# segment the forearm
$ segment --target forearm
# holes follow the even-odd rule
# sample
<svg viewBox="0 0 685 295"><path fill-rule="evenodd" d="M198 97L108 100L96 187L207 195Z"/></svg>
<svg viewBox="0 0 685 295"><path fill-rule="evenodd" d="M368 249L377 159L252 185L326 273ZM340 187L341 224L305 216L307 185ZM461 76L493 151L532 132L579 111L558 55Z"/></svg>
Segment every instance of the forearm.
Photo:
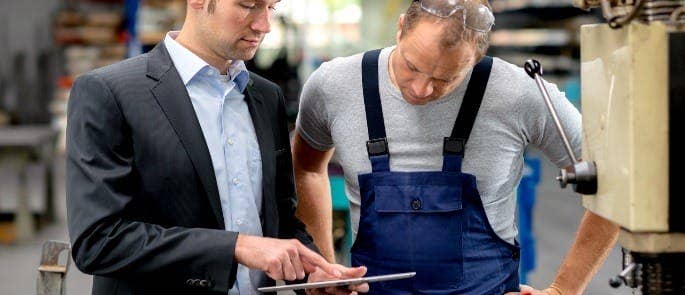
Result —
<svg viewBox="0 0 685 295"><path fill-rule="evenodd" d="M561 291L564 295L577 294L581 294L591 279L598 270L612 249L617 239L619 229L618 226L587 210L580 224L578 232L574 241L556 276L552 287L559 289L550 291Z"/></svg>
<svg viewBox="0 0 685 295"><path fill-rule="evenodd" d="M105 221L74 237L72 254L78 268L85 273L96 275L126 278L144 279L149 276L156 277L162 274L169 279L168 284L182 287L188 279L212 280L214 291L225 292L232 286L236 275L237 263L233 255L236 243L237 233L220 230L198 228L164 227L154 224L120 219L116 221Z"/></svg>
<svg viewBox="0 0 685 295"><path fill-rule="evenodd" d="M330 262L335 262L332 234L332 204L328 176L327 172L317 173L302 171L295 169L296 185L299 203L297 208L296 215L306 226L309 233L312 237L321 254Z"/></svg>

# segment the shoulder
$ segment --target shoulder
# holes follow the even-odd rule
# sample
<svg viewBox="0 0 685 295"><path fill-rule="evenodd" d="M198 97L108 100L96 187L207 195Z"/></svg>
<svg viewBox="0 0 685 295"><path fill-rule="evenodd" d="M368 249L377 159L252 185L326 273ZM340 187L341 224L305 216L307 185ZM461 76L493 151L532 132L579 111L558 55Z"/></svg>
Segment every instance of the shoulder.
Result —
<svg viewBox="0 0 685 295"><path fill-rule="evenodd" d="M128 80L132 81L140 79L146 75L148 56L148 54L142 54L113 64L99 68L85 74L86 75L96 76L107 82L114 84L118 82L126 83Z"/></svg>
<svg viewBox="0 0 685 295"><path fill-rule="evenodd" d="M522 67L511 63L496 57L493 57L493 63L490 80L489 88L493 88L499 92L503 91L509 94L520 94L528 92L532 89L535 90L535 88L531 88L531 86L535 87L534 80L527 75Z"/></svg>
<svg viewBox="0 0 685 295"><path fill-rule="evenodd" d="M329 61L322 64L321 69L322 69L331 74L336 74L349 73L350 70L357 70L359 73L361 70L361 64L364 53L358 53L353 55L342 57L337 57Z"/></svg>
<svg viewBox="0 0 685 295"><path fill-rule="evenodd" d="M106 88L111 94L126 93L142 89L143 85L148 79L146 78L147 60L148 54L143 54L113 64L90 71L79 76L74 83L74 89L97 87Z"/></svg>
<svg viewBox="0 0 685 295"><path fill-rule="evenodd" d="M498 116L503 115L512 116L512 110L518 110L523 99L527 96L527 92L535 86L534 81L526 74L522 68L496 57L493 57L493 63L485 95L483 102L483 106L488 110L499 113Z"/></svg>
<svg viewBox="0 0 685 295"><path fill-rule="evenodd" d="M338 57L323 63L310 75L305 84L303 93L307 96L314 96L318 99L344 101L349 93L354 93L362 87L361 76L361 64L363 53L359 53L350 56L342 57Z"/></svg>

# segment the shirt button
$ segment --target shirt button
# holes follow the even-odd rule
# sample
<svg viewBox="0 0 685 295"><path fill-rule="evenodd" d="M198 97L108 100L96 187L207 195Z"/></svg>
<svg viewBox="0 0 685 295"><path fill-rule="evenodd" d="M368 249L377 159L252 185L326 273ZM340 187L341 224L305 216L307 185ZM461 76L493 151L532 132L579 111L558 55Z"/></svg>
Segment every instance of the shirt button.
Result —
<svg viewBox="0 0 685 295"><path fill-rule="evenodd" d="M241 181L237 178L233 178L232 182L233 182L234 185L238 185L240 182Z"/></svg>
<svg viewBox="0 0 685 295"><path fill-rule="evenodd" d="M234 143L233 139L229 139L228 138L227 143L232 146Z"/></svg>
<svg viewBox="0 0 685 295"><path fill-rule="evenodd" d="M243 223L243 219L237 219L236 222L237 225L242 225Z"/></svg>

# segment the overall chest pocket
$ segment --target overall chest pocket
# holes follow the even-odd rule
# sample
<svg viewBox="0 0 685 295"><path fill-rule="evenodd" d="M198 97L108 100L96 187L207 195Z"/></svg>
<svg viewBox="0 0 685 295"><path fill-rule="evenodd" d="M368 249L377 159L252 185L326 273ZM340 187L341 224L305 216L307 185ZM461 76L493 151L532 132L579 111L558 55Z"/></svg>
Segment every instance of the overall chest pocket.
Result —
<svg viewBox="0 0 685 295"><path fill-rule="evenodd" d="M448 258L457 258L455 252L461 253L461 242L463 217L461 190L459 186L443 185L437 185L389 186L379 185L374 187L375 235L375 239L385 244L379 248L385 250L379 252L391 255L410 255L430 260L434 259L430 253L444 255L439 259ZM392 247L397 253L387 253L385 247Z"/></svg>
<svg viewBox="0 0 685 295"><path fill-rule="evenodd" d="M415 281L416 287L426 282L428 288L448 289L456 285L463 277L463 251L462 247L464 220L464 213L462 209L462 201L461 186L455 185L379 186L374 187L375 200L374 208L376 216L377 230L376 242L379 243L377 253L379 258L403 264L417 272L418 276Z"/></svg>

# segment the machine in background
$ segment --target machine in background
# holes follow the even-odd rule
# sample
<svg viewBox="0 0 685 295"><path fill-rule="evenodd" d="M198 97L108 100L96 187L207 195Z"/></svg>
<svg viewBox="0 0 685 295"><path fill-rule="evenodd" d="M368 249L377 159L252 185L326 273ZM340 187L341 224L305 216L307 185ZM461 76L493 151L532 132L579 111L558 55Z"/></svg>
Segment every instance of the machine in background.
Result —
<svg viewBox="0 0 685 295"><path fill-rule="evenodd" d="M570 171L563 170L558 178L563 187L572 183L575 191L584 195L582 204L589 210L621 226L618 243L624 248L623 271L609 282L614 288L624 284L645 294L685 294L685 197L685 145L685 0L574 0L574 6L584 9L600 7L608 23L581 26L581 85L583 116L583 161L575 159L541 80L542 68L536 61L527 61L525 71L536 80L574 164Z"/></svg>

